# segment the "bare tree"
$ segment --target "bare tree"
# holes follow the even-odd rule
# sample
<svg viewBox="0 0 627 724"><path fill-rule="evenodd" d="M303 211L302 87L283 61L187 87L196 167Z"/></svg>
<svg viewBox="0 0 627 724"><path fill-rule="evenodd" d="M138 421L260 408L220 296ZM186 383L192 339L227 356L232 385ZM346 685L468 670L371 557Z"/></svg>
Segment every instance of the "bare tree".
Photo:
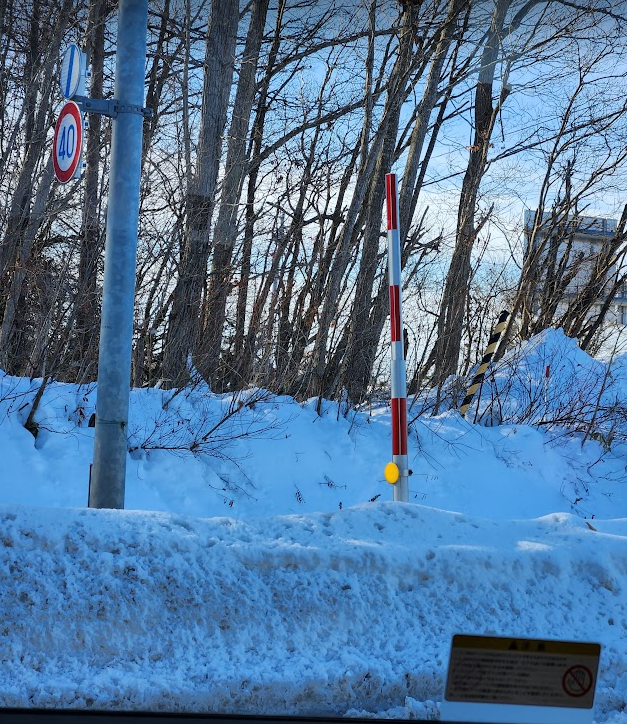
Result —
<svg viewBox="0 0 627 724"><path fill-rule="evenodd" d="M99 114L93 114L90 119L85 158L87 164L84 181L85 193L78 274L77 312L73 359L79 379L96 379L98 352L98 337L100 314L97 286L98 261L103 248L103 230L101 226L100 183L100 157L102 145L102 120ZM91 84L90 93L93 98L103 97L104 78L105 28L108 8L106 0L91 0L90 4L86 37L86 52L91 68Z"/></svg>
<svg viewBox="0 0 627 724"><path fill-rule="evenodd" d="M468 288L470 273L470 263L473 246L480 227L487 221L487 217L476 223L477 194L486 167L492 132L498 112L511 90L505 78L502 84L500 94L495 106L493 99L493 85L505 19L512 0L497 0L483 49L474 99L474 140L469 149L469 158L461 191L458 212L456 242L447 277L440 309L437 340L433 350L432 361L435 371L434 381L440 383L456 371L463 330L464 313L467 301L464 291ZM534 4L533 0L519 12L524 13Z"/></svg>
<svg viewBox="0 0 627 724"><path fill-rule="evenodd" d="M24 292L25 270L29 262L35 237L39 229L52 181L51 164L47 166L48 171L41 174L45 156L56 63L64 31L73 6L73 0L64 0L60 5L34 0L31 14L25 19L29 29L23 66L28 74L20 117L24 119L24 146L26 150L9 203L0 252L0 297L4 299L3 320L0 336L0 366L20 372L28 353L27 345L19 337L17 326L22 320L18 310ZM33 199L37 205L33 209Z"/></svg>
<svg viewBox="0 0 627 724"><path fill-rule="evenodd" d="M239 10L237 3L213 0L206 35L204 69L203 102L195 172L188 168L189 176L187 194L187 226L169 320L162 367L162 374L169 384L175 385L185 380L188 356L197 349L202 295L210 248L210 234L222 144L222 136L227 118L228 101L233 77Z"/></svg>
<svg viewBox="0 0 627 724"><path fill-rule="evenodd" d="M397 98L395 124L390 123L389 132L381 149L372 179L366 207L368 211L365 223L364 241L362 247L360 269L356 286L342 373L339 384L347 390L351 401L360 402L367 392L387 310L387 283L375 284L375 279L380 270L381 205L384 194L384 179L397 155L396 144L401 104ZM429 56L431 61L422 97L417 109L409 143L408 154L399 201L401 229L409 230L415 210L420 189L416 185L424 143L427 137L429 120L436 104L439 86L443 78L444 66L464 3L459 0L450 0L445 13L439 18L439 12L428 19L428 25L434 28L431 38L423 38L421 50L415 59L419 64L418 71L421 75ZM405 236L404 263L415 250L415 243L420 235L420 229ZM436 125L434 136L440 131ZM427 21L424 15L420 20Z"/></svg>
<svg viewBox="0 0 627 724"><path fill-rule="evenodd" d="M626 159L625 141L627 137L626 116L627 107L623 95L616 92L617 84L624 76L623 71L604 73L616 43L612 34L603 29L599 41L591 47L586 46L584 54L576 50L577 74L572 91L566 96L559 123L553 134L537 145L543 150L545 164L534 217L528 227L520 278L513 301L512 314L506 335L511 340L516 329L519 336L525 339L549 326L563 326L568 333L579 338L583 346L588 347L603 321L621 282L621 268L625 255L624 213L611 241L589 251L574 243L577 234L586 232L586 215L589 202L600 189L608 188ZM577 295L569 299L567 292L576 283ZM593 307L601 302L599 314L592 315Z"/></svg>
<svg viewBox="0 0 627 724"><path fill-rule="evenodd" d="M198 367L205 378L217 380L219 376L217 368L220 352L227 298L230 285L232 252L236 239L239 202L248 166L246 155L250 119L257 88L255 81L260 49L264 31L269 0L253 0L250 11L250 21L240 68L227 144L227 156L218 216L214 232L214 249L208 289L203 312L203 339Z"/></svg>

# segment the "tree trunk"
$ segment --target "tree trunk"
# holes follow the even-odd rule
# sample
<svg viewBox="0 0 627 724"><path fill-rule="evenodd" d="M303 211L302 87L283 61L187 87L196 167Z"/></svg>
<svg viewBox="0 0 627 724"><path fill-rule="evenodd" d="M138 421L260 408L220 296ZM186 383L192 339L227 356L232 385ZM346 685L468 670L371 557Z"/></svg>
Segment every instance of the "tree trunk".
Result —
<svg viewBox="0 0 627 724"><path fill-rule="evenodd" d="M203 377L216 383L221 376L218 367L228 293L230 289L232 252L237 235L237 217L242 188L248 165L246 150L251 114L257 86L255 81L260 48L264 30L269 0L253 0L251 15L238 81L228 139L226 164L217 222L214 231L214 253L205 308L203 312L204 324L201 354L197 366Z"/></svg>
<svg viewBox="0 0 627 724"><path fill-rule="evenodd" d="M360 268L357 281L346 350L346 359L341 382L353 402L361 402L366 395L381 334L381 309L374 309L378 299L381 304L380 294L372 295L376 275L379 270L378 257L380 243L381 209L385 192L385 174L389 172L394 158L394 150L400 117L401 99L396 99L390 110L390 125L374 172L367 204L368 208ZM463 6L463 0L450 0L448 11L442 26L412 133L399 202L402 234L407 235L418 197L414 187L419 168L419 163L428 128L429 119L437 101L438 89L444 64L453 35L457 18Z"/></svg>
<svg viewBox="0 0 627 724"><path fill-rule="evenodd" d="M27 223L33 187L35 182L34 176L36 167L42 153L44 140L41 133L37 135L35 131L37 106L37 97L40 86L36 81L39 69L39 47L41 40L40 16L41 9L39 0L33 0L32 14L29 30L29 42L25 57L25 67L31 75L28 90L23 102L23 114L25 121L25 157L10 204L4 237L0 246L0 292L7 288L10 281L8 277L12 268L20 241Z"/></svg>
<svg viewBox="0 0 627 724"><path fill-rule="evenodd" d="M465 0L450 0L446 17L441 27L438 40L431 63L422 98L419 105L416 120L413 127L399 196L399 225L403 234L408 234L416 208L420 189L416 184L423 149L429 126L429 121L438 98L438 88L441 81L446 58L455 33L458 17L466 5Z"/></svg>
<svg viewBox="0 0 627 724"><path fill-rule="evenodd" d="M187 229L169 320L162 367L162 377L168 387L183 384L187 378L187 357L197 349L202 295L209 253L209 240L222 144L222 136L227 117L228 103L233 76L239 10L238 3L213 0L206 35L202 111L195 173L190 177L187 194Z"/></svg>
<svg viewBox="0 0 627 724"><path fill-rule="evenodd" d="M39 229L52 181L52 174L44 172L40 179L37 194L35 190L47 140L47 123L53 84L60 45L72 4L72 0L65 0L59 10L59 23L55 25L51 37L46 35L40 24L40 2L34 2L30 26L29 45L26 54L26 63L32 76L29 92L24 101L24 110L26 142L26 153L9 206L7 221L0 249L0 297L8 300L2 307L2 330L0 334L0 366L19 374L28 357L28 350L24 340L18 341L14 338L15 325L19 315L20 300L24 298L23 289L27 266L36 234ZM40 53L43 42L47 43L45 53ZM38 208L33 209L33 198Z"/></svg>
<svg viewBox="0 0 627 724"><path fill-rule="evenodd" d="M393 149L396 138L400 108L406 96L407 84L414 60L412 51L418 7L412 4L405 7L399 27L398 52L390 77L388 96L380 125L367 155L362 153L362 160L348 213L339 239L337 251L330 271L328 285L318 321L318 327L313 354L313 367L308 396L320 396L330 393L330 387L339 370L330 370L327 366L327 348L331 324L336 313L342 281L350 259L349 253L364 202L376 181L376 175L382 163L388 163L389 159L382 160L382 148ZM361 145L368 143L368 136L363 133ZM377 204L379 216L381 207Z"/></svg>
<svg viewBox="0 0 627 724"><path fill-rule="evenodd" d="M13 370L17 373L23 372L22 364L26 350L22 349L19 355L17 351L18 343L14 335L14 326L23 293L23 287L27 276L28 266L36 236L44 217L53 177L52 155L50 156L39 185L23 236L9 290L0 329L0 368L6 370Z"/></svg>
<svg viewBox="0 0 627 724"><path fill-rule="evenodd" d="M493 13L490 27L482 55L478 81L475 92L475 130L473 143L469 150L469 159L463 182L459 204L455 247L446 280L440 311L438 334L432 359L435 368L433 381L437 384L442 384L446 378L457 370L463 330L463 323L471 270L471 256L476 236L475 217L478 191L485 171L491 136L497 112L509 93L509 88L504 83L497 108L493 106L492 91L503 25L511 0L497 0Z"/></svg>
<svg viewBox="0 0 627 724"><path fill-rule="evenodd" d="M263 79L260 85L256 112L251 134L252 146L247 189L246 212L242 257L240 269L240 282L237 299L235 332L233 346L233 358L241 361L233 376L243 384L247 382L252 368L252 359L250 355L250 345L245 342L245 332L248 296L248 284L250 279L252 250L256 217L254 205L259 169L258 158L261 151L266 116L268 111L268 91L277 58L281 40L281 31L286 0L280 0L278 6L274 34Z"/></svg>
<svg viewBox="0 0 627 724"><path fill-rule="evenodd" d="M75 347L73 351L74 363L79 369L78 377L85 378L81 371L88 373L86 379L93 380L97 377L98 342L100 324L100 308L97 291L98 260L103 247L103 238L99 215L100 200L99 185L102 118L99 114L91 114L86 149L85 196L79 266ZM101 98L103 93L105 38L105 25L107 14L107 0L93 0L90 4L87 35L87 56L92 68L91 97Z"/></svg>

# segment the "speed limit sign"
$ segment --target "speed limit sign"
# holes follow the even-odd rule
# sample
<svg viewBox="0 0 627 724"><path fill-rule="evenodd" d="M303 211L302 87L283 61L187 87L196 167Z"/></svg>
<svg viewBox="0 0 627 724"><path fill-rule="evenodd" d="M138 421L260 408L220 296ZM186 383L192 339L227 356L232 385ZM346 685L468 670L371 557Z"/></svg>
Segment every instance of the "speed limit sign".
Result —
<svg viewBox="0 0 627 724"><path fill-rule="evenodd" d="M83 121L81 111L75 102L69 101L62 108L56 123L54 136L53 155L53 165L56 178L62 183L66 183L74 177L80 165L83 137Z"/></svg>

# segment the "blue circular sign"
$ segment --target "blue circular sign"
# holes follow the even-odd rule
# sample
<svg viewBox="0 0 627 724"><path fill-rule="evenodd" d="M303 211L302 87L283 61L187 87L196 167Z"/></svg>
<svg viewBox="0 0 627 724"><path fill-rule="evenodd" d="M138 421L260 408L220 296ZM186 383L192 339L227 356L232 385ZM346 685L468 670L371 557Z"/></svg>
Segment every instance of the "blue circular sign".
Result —
<svg viewBox="0 0 627 724"><path fill-rule="evenodd" d="M81 76L81 51L77 45L71 44L66 51L62 60L60 78L60 85L63 96L67 99L71 99L77 92L79 87Z"/></svg>

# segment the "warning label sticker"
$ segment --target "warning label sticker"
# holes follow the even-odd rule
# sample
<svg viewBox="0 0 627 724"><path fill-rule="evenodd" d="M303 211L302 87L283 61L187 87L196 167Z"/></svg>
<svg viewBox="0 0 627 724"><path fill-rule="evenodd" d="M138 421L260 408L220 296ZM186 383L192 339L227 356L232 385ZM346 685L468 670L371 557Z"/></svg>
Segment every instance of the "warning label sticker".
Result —
<svg viewBox="0 0 627 724"><path fill-rule="evenodd" d="M453 637L445 697L446 701L539 706L546 706L588 709L593 707L594 692L600 657L600 644L458 635Z"/></svg>

